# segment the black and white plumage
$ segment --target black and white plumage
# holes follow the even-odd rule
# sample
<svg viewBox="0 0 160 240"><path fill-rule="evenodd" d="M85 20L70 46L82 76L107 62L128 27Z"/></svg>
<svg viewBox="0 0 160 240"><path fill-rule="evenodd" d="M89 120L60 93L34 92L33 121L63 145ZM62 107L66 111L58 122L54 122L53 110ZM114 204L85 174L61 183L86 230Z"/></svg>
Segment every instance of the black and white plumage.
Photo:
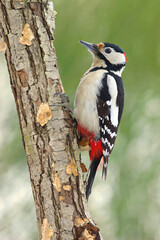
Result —
<svg viewBox="0 0 160 240"><path fill-rule="evenodd" d="M90 159L92 160L90 174L87 187L86 193L87 199L90 194L97 168L102 156L104 160L103 167L103 172L106 179L107 172L107 168L110 155L113 149L118 129L122 114L124 101L124 93L122 80L121 75L123 71L126 64L126 56L123 50L119 47L117 45L106 43L93 44L82 41L79 41L93 54L93 62L91 68L85 73L80 82L76 92L75 101L74 115L77 120L78 124L78 128L83 137L88 138L90 145L91 149L90 154Z"/></svg>
<svg viewBox="0 0 160 240"><path fill-rule="evenodd" d="M103 150L104 159L103 172L105 175L105 179L107 174L107 169L109 157L113 149L116 137L117 137L117 133L123 109L124 99L124 93L122 81L121 77L120 77L113 73L112 73L107 72L102 80L103 87L100 91L97 102L97 106L99 119L100 133L101 142Z"/></svg>

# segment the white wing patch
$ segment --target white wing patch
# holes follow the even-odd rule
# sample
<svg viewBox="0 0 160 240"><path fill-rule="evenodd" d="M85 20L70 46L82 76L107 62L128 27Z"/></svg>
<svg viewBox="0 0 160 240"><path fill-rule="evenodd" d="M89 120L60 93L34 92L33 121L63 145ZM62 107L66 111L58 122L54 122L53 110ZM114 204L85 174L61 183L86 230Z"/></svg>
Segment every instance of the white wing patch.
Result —
<svg viewBox="0 0 160 240"><path fill-rule="evenodd" d="M110 96L111 96L111 107L110 114L111 118L111 122L116 128L118 125L118 116L119 110L117 104L116 104L118 92L117 87L116 81L115 80L112 76L108 75L107 79L107 83Z"/></svg>

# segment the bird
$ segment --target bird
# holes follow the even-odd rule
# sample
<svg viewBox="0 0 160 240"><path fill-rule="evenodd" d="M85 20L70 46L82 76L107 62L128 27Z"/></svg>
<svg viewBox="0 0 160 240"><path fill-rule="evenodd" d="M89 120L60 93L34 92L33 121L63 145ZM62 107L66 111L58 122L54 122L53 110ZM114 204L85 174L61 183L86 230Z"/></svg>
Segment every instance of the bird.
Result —
<svg viewBox="0 0 160 240"><path fill-rule="evenodd" d="M91 192L97 169L102 158L103 160L102 176L106 179L107 175L107 169L110 155L113 149L117 135L117 133L123 111L124 101L124 89L121 75L126 65L127 60L125 52L118 46L114 44L102 42L95 44L83 41L79 41L93 55L93 61L91 67L86 71L82 77L76 90L74 104L74 116L77 122L77 128L82 138L89 142L89 155L91 162L89 176L86 189L86 198L88 199Z"/></svg>

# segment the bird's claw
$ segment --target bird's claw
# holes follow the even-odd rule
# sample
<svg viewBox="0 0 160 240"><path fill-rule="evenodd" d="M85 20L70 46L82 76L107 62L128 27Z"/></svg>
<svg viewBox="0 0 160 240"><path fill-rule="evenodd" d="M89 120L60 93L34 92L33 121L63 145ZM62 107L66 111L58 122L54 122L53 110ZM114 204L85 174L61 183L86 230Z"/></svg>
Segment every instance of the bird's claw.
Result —
<svg viewBox="0 0 160 240"><path fill-rule="evenodd" d="M70 105L69 104L69 99L68 95L67 95L64 93L60 92L56 92L53 96L53 97L60 96L60 97L62 101L61 103L57 103L50 105L53 106L60 106L64 107L65 112L66 111L70 111L73 115L73 111Z"/></svg>

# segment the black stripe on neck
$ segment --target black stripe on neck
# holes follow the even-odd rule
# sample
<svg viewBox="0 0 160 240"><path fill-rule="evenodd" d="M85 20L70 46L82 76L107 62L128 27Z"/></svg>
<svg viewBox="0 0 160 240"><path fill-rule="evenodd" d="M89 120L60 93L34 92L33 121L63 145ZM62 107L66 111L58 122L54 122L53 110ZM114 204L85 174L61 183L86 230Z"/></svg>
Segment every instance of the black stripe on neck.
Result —
<svg viewBox="0 0 160 240"><path fill-rule="evenodd" d="M104 56L103 54L99 52L97 55L99 58L103 60L106 64L107 65L106 70L111 71L116 71L114 72L119 71L124 67L125 67L125 64L116 64L114 65L109 62Z"/></svg>
<svg viewBox="0 0 160 240"><path fill-rule="evenodd" d="M95 67L91 69L88 73L93 72L99 70L107 70L107 68L101 67Z"/></svg>

